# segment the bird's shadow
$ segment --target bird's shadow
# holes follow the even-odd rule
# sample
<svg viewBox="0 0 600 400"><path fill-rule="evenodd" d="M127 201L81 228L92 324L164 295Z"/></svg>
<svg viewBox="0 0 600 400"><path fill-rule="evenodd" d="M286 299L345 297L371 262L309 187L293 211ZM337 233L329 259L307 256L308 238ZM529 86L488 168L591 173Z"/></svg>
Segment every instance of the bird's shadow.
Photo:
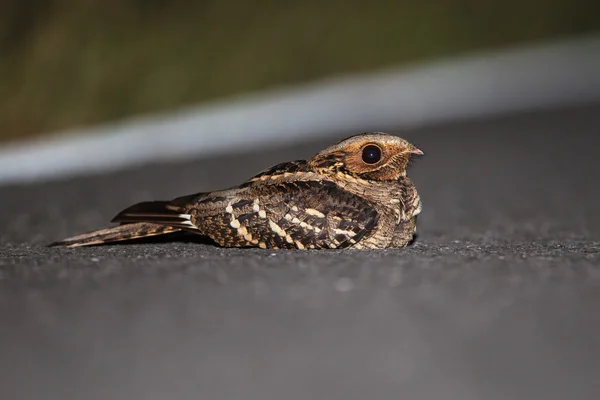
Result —
<svg viewBox="0 0 600 400"><path fill-rule="evenodd" d="M185 232L179 231L181 232L176 232L165 235L145 237L114 242L110 242L96 245L93 247L106 246L125 246L135 244L155 244L178 243L189 243L209 245L215 247L220 247L213 240L206 236Z"/></svg>
<svg viewBox="0 0 600 400"><path fill-rule="evenodd" d="M408 244L408 246L411 246L415 244L418 240L418 238L419 234L415 232L416 233L414 233L412 238Z"/></svg>
<svg viewBox="0 0 600 400"><path fill-rule="evenodd" d="M144 237L114 242L110 242L92 245L88 247L123 246L137 244L157 244L180 243L186 243L201 244L216 247L221 247L221 246L208 237L183 231L179 231L165 235ZM413 246L417 240L418 242L418 235L416 232L412 239L408 244L408 246Z"/></svg>

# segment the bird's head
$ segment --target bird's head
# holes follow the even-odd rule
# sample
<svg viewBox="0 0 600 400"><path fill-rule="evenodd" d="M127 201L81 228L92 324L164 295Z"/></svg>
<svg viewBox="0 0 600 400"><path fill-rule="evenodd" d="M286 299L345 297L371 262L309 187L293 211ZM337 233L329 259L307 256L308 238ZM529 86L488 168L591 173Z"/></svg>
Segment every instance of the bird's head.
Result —
<svg viewBox="0 0 600 400"><path fill-rule="evenodd" d="M406 169L412 156L423 155L423 152L402 138L381 132L373 132L356 135L343 140L336 144L320 152L307 161L310 166L321 173L339 175L344 174L370 181L394 181L406 175Z"/></svg>

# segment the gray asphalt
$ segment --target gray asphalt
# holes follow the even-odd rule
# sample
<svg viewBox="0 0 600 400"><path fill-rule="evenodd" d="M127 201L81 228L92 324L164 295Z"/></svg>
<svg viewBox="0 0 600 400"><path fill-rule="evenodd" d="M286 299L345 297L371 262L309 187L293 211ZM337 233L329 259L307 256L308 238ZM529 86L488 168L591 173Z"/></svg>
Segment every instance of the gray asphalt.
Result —
<svg viewBox="0 0 600 400"><path fill-rule="evenodd" d="M206 159L184 161L71 180L0 188L0 398L5 399L411 399L597 399L600 391L600 139L600 105L508 116L398 132L427 152L409 171L423 198L418 241L408 249L380 251L284 251L221 249L183 236L134 244L75 249L46 248L48 242L102 226L123 208L137 201L160 199L232 185L277 162L306 157L349 133L286 148L244 149Z"/></svg>

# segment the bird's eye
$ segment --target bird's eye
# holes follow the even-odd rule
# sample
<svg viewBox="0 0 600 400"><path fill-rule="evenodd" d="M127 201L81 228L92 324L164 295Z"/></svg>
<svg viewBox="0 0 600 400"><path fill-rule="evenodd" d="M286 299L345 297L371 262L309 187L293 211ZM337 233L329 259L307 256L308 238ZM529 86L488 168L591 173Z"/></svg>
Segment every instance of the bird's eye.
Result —
<svg viewBox="0 0 600 400"><path fill-rule="evenodd" d="M380 161L381 159L381 150L378 146L372 145L368 145L363 149L362 154L362 158L365 163L370 164L374 164Z"/></svg>

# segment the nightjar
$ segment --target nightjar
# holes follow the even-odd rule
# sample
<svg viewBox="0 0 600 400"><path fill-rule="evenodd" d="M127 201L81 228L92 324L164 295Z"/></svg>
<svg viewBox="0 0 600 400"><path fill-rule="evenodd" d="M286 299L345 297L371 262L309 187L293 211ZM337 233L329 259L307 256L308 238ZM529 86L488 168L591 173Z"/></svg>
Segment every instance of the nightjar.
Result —
<svg viewBox="0 0 600 400"><path fill-rule="evenodd" d="M421 200L412 181L405 174L410 158L424 153L402 138L381 132L374 132L352 136L320 152L309 159L282 163L265 170L241 185L225 190L193 194L168 201L155 201L136 204L119 213L113 220L121 225L69 238L50 245L72 247L100 244L185 231L209 237L223 247L255 247L277 249L333 249L344 248L363 249L396 248L409 245L416 231L416 219L421 210Z"/></svg>

